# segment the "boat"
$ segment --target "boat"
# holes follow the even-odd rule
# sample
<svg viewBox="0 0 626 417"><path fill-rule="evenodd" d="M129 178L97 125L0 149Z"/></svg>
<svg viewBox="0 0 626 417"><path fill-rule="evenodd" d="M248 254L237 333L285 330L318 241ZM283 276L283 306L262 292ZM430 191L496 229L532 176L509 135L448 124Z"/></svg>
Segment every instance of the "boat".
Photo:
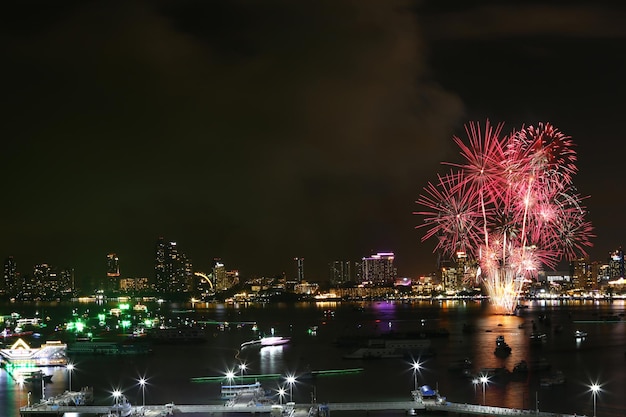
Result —
<svg viewBox="0 0 626 417"><path fill-rule="evenodd" d="M277 346L286 344L290 342L290 338L283 337L277 336L272 336L270 337L263 337L259 339L246 342L242 343L241 346L242 349L246 347L255 346L265 347L268 346Z"/></svg>
<svg viewBox="0 0 626 417"><path fill-rule="evenodd" d="M261 395L265 396L265 391L262 387L260 382L258 381L252 384L245 384L223 385L221 387L221 399L225 399L229 400L241 395L250 394Z"/></svg>
<svg viewBox="0 0 626 417"><path fill-rule="evenodd" d="M433 389L427 385L422 385L416 390L412 391L413 398L415 402L422 404L442 404L446 402L446 398L441 396L438 391Z"/></svg>
<svg viewBox="0 0 626 417"><path fill-rule="evenodd" d="M52 375L46 374L41 370L37 370L27 375L24 375L24 381L27 382L35 384L44 383L48 383L52 382Z"/></svg>
<svg viewBox="0 0 626 417"><path fill-rule="evenodd" d="M510 355L510 354L512 350L510 346L505 342L504 338L505 337L501 335L496 338L496 347L494 353L496 356L503 357Z"/></svg>
<svg viewBox="0 0 626 417"><path fill-rule="evenodd" d="M577 339L583 339L587 337L588 333L580 330L576 330L574 333L574 337Z"/></svg>
<svg viewBox="0 0 626 417"><path fill-rule="evenodd" d="M151 329L148 333L148 338L155 343L199 343L208 341L204 329L196 327L167 327L165 328Z"/></svg>
<svg viewBox="0 0 626 417"><path fill-rule="evenodd" d="M111 341L97 341L90 340L86 341L79 341L69 344L67 348L67 353L70 355L132 355L148 354L152 352L150 344L146 343L127 343Z"/></svg>
<svg viewBox="0 0 626 417"><path fill-rule="evenodd" d="M130 416L132 411L132 407L130 403L123 394L116 398L114 405L110 408L110 413L120 417L126 417Z"/></svg>
<svg viewBox="0 0 626 417"><path fill-rule="evenodd" d="M547 335L546 333L536 332L532 332L530 336L530 340L531 344L538 345L540 345L546 342L547 342Z"/></svg>
<svg viewBox="0 0 626 417"><path fill-rule="evenodd" d="M365 348L360 348L353 352L349 354L343 356L344 359L372 359L395 358L401 358L404 356L400 353L398 353L396 349L392 348L363 347Z"/></svg>

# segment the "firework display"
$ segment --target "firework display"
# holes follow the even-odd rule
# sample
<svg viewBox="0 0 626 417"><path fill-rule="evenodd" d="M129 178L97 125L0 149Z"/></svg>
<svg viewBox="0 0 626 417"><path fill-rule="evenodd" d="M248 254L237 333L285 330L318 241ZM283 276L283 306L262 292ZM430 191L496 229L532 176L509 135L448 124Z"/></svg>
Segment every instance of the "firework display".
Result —
<svg viewBox="0 0 626 417"><path fill-rule="evenodd" d="M571 259L586 255L585 248L591 246L592 226L585 218L587 212L573 184L573 176L577 171L574 145L570 138L548 123L540 123L536 126L524 127L502 137L502 123L494 126L487 122L483 130L478 122L466 125L467 143L454 136L464 161L459 164L444 162L451 171L438 177L438 181L427 185L417 203L425 209L414 213L423 216L424 222L417 227L427 230L421 240L436 239L435 249L452 258L458 253L464 253L475 266L475 277L482 282L492 303L505 312L510 312L515 308L523 283L536 277L537 272L543 265L553 269L561 259Z"/></svg>

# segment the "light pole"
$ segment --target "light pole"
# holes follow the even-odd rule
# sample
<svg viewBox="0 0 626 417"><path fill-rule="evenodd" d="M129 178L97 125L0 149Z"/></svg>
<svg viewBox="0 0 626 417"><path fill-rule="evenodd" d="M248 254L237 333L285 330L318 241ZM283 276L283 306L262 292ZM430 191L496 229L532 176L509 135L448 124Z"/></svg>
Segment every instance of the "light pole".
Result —
<svg viewBox="0 0 626 417"><path fill-rule="evenodd" d="M596 417L596 396L597 394L600 390L600 385L599 385L596 383L595 383L591 385L590 388L592 392L593 400L593 417Z"/></svg>
<svg viewBox="0 0 626 417"><path fill-rule="evenodd" d="M282 400L286 392L284 388L280 387L278 391L279 397L279 404L282 405Z"/></svg>
<svg viewBox="0 0 626 417"><path fill-rule="evenodd" d="M474 378L473 377L472 382L474 389L474 401L476 400L477 388L477 384L479 383L479 379L478 378Z"/></svg>
<svg viewBox="0 0 626 417"><path fill-rule="evenodd" d="M120 407L118 407L119 401L119 399L121 395L121 391L119 390L114 390L113 393L115 409L116 409L116 414L118 414L119 416L120 411Z"/></svg>
<svg viewBox="0 0 626 417"><path fill-rule="evenodd" d="M145 409L145 391L146 379L142 377L138 381L141 387L142 393L142 405Z"/></svg>
<svg viewBox="0 0 626 417"><path fill-rule="evenodd" d="M235 373L231 370L230 370L226 372L226 376L228 383L228 385L232 385L235 378Z"/></svg>
<svg viewBox="0 0 626 417"><path fill-rule="evenodd" d="M488 378L484 375L480 377L480 382L482 383L483 399L483 405L487 404L486 403L486 385L488 382Z"/></svg>
<svg viewBox="0 0 626 417"><path fill-rule="evenodd" d="M68 363L70 364L67 364L66 369L68 370L69 378L69 390L71 393L72 389L72 371L74 370L74 366L72 363Z"/></svg>
<svg viewBox="0 0 626 417"><path fill-rule="evenodd" d="M241 375L240 381L241 379L241 384L243 384L243 376L244 372L246 369L247 368L245 363L241 363L239 366L240 372L240 377Z"/></svg>
<svg viewBox="0 0 626 417"><path fill-rule="evenodd" d="M414 377L414 390L417 391L418 387L418 381L417 374L418 372L421 368L421 363L418 361L415 362L414 361L412 365Z"/></svg>
<svg viewBox="0 0 626 417"><path fill-rule="evenodd" d="M289 375L286 380L290 387L290 401L293 401L293 386L296 381L296 380L295 376L291 375Z"/></svg>

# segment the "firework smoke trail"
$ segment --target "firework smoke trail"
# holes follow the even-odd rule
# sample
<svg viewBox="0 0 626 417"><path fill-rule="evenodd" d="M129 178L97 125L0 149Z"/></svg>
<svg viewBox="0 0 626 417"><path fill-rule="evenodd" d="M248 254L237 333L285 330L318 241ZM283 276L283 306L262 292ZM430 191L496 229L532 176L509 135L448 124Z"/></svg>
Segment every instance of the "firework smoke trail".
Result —
<svg viewBox="0 0 626 417"><path fill-rule="evenodd" d="M553 268L561 258L573 259L578 256L586 256L585 248L591 246L592 226L585 218L586 210L571 180L576 172L576 155L570 138L548 123L525 127L501 138L502 124L494 126L487 122L483 133L478 122L466 125L467 143L454 136L465 162L461 164L443 163L454 168L449 174L439 177L437 183L429 183L417 202L425 210L414 213L423 216L425 222L419 226L427 229L422 239L437 238L435 249L452 258L459 251L465 252L469 261L476 265L477 276L481 279L491 301L504 312L511 312L516 305L524 281L534 278L542 265Z"/></svg>

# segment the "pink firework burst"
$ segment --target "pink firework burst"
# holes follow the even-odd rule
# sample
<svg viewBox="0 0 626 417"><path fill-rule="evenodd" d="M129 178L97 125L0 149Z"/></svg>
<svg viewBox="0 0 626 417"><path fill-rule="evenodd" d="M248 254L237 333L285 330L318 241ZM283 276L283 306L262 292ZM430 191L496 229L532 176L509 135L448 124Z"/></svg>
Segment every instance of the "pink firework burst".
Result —
<svg viewBox="0 0 626 417"><path fill-rule="evenodd" d="M435 249L452 258L460 251L464 251L476 267L493 302L505 309L513 305L524 280L535 275L542 266L554 267L561 258L572 259L585 254L585 249L591 245L592 225L585 219L587 212L572 183L573 177L577 171L574 145L570 138L548 123L525 127L506 136L501 136L502 124L493 126L487 121L483 132L477 122L466 126L467 142L454 138L461 151L464 163L443 163L457 169L444 176L439 176L437 182L428 184L417 203L426 209L415 213L424 217L424 222L416 227L428 229L422 239L437 238Z"/></svg>

